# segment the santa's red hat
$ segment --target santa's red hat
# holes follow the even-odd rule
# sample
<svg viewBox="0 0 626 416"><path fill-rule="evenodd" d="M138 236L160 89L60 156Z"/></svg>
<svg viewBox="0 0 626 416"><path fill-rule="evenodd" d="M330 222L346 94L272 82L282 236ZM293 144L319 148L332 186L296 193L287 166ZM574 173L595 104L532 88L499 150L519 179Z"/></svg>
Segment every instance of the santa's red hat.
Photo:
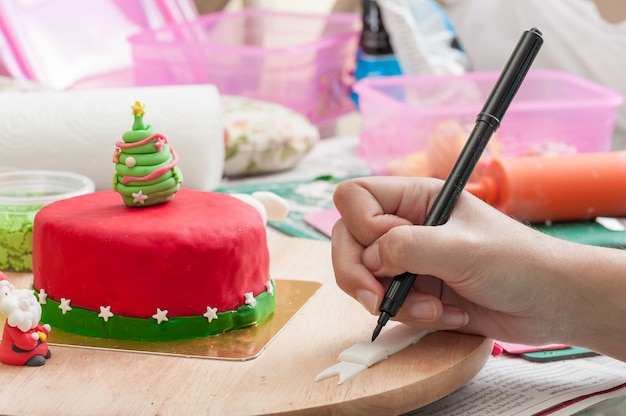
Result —
<svg viewBox="0 0 626 416"><path fill-rule="evenodd" d="M4 273L0 271L0 287L6 286L13 287L8 278Z"/></svg>

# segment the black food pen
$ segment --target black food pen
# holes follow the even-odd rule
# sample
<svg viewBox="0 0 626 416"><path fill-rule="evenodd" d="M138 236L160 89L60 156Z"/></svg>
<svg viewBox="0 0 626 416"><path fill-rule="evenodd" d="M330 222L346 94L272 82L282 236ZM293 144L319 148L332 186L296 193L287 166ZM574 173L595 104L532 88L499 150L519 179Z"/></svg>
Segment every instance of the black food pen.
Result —
<svg viewBox="0 0 626 416"><path fill-rule="evenodd" d="M484 107L477 117L475 125L468 139L427 216L424 222L423 226L437 226L446 222L455 203L463 190L492 134L496 131L499 126L503 116L518 90L543 42L542 34L540 30L533 28L523 33L485 103ZM391 317L394 317L402 305L417 276L408 271L394 278L386 293L379 309L381 313L379 317L377 326L372 337L372 342L376 339L383 327Z"/></svg>

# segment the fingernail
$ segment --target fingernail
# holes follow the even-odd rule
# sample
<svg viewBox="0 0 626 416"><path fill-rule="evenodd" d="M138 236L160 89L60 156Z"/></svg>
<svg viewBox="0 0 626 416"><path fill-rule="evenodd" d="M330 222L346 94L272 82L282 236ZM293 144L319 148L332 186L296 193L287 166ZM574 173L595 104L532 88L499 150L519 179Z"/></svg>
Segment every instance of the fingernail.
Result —
<svg viewBox="0 0 626 416"><path fill-rule="evenodd" d="M378 306L378 299L377 295L370 291L363 289L361 289L356 291L356 298L359 303L368 311L373 314L376 314Z"/></svg>
<svg viewBox="0 0 626 416"><path fill-rule="evenodd" d="M436 313L436 307L434 302L418 302L411 306L409 310L409 314L414 318L421 320L431 321L435 319Z"/></svg>
<svg viewBox="0 0 626 416"><path fill-rule="evenodd" d="M446 325L454 327L461 327L466 325L469 321L469 315L463 311L448 311L442 316L441 321Z"/></svg>
<svg viewBox="0 0 626 416"><path fill-rule="evenodd" d="M378 271L381 267L381 262L379 254L379 247L378 243L375 243L365 249L363 253L362 260L366 268L373 272Z"/></svg>

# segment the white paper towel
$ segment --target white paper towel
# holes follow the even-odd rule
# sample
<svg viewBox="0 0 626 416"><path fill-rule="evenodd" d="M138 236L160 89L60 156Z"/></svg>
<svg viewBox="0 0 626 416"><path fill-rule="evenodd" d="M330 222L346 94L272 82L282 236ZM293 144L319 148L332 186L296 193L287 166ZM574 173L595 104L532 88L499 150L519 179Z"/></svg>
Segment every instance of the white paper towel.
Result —
<svg viewBox="0 0 626 416"><path fill-rule="evenodd" d="M223 129L219 93L213 85L182 85L172 86L117 88L90 90L17 92L0 93L0 164L3 168L26 169L53 169L70 171L86 175L94 181L98 190L111 189L115 169L112 159L116 141L120 140L124 132L132 129L133 119L131 108L135 101L141 101L145 106L145 122L167 137L169 142L179 155L179 166L185 178L182 186L204 191L216 188L221 181L224 165L224 150Z"/></svg>

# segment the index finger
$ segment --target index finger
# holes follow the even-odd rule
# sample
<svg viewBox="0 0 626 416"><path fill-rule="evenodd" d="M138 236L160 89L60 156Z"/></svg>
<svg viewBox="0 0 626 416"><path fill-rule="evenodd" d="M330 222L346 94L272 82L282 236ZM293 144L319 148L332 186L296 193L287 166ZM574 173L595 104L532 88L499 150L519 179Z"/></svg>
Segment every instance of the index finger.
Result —
<svg viewBox="0 0 626 416"><path fill-rule="evenodd" d="M347 229L361 245L368 246L381 236L391 229L399 225L422 224L426 216L427 211L441 186L441 181L430 178L380 177L367 177L348 180L339 184L334 192L334 202Z"/></svg>

